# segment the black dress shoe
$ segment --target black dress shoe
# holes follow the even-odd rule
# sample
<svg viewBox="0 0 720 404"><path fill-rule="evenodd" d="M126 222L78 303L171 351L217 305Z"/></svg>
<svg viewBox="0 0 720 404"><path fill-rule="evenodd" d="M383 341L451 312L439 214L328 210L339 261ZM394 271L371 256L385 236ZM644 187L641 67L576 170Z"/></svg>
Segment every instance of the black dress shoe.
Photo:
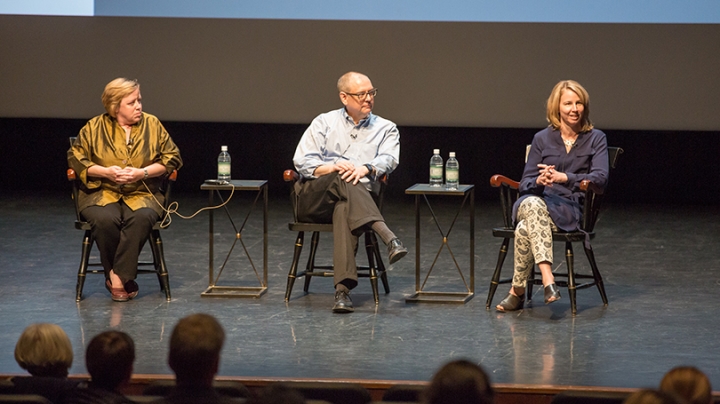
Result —
<svg viewBox="0 0 720 404"><path fill-rule="evenodd" d="M332 309L334 313L349 313L354 311L353 303L349 296L347 292L341 291L336 291L335 296L335 300L334 305Z"/></svg>
<svg viewBox="0 0 720 404"><path fill-rule="evenodd" d="M391 265L398 261L406 255L408 251L407 249L399 239L400 238L394 238L388 245L389 262Z"/></svg>
<svg viewBox="0 0 720 404"><path fill-rule="evenodd" d="M558 300L560 300L561 297L560 292L558 287L554 282L553 284L547 285L544 289L544 300L545 304L548 304Z"/></svg>

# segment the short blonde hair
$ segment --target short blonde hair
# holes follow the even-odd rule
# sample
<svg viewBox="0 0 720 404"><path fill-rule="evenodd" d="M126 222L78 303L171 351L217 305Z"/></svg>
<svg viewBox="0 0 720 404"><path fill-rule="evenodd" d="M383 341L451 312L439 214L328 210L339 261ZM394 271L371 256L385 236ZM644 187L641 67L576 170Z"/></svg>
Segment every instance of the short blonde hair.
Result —
<svg viewBox="0 0 720 404"><path fill-rule="evenodd" d="M547 101L547 113L546 118L550 125L555 129L559 129L561 124L560 119L560 114L559 109L561 96L566 89L577 94L584 106L584 110L581 119L581 132L586 132L592 130L594 126L590 120L590 98L588 93L578 82L571 80L563 80L556 84L551 93Z"/></svg>
<svg viewBox="0 0 720 404"><path fill-rule="evenodd" d="M705 374L697 368L690 366L680 366L672 369L665 374L661 382L659 387L661 391L672 393L686 400L688 404L710 404L712 401L712 388L709 380Z"/></svg>
<svg viewBox="0 0 720 404"><path fill-rule="evenodd" d="M32 376L66 377L73 361L73 352L71 343L66 333L58 325L46 323L37 323L29 326L24 330L17 342L14 353L17 362L21 368L26 369Z"/></svg>
<svg viewBox="0 0 720 404"><path fill-rule="evenodd" d="M102 102L106 110L112 117L116 117L116 113L123 98L140 88L138 81L134 79L133 80L125 78L116 78L106 85L101 97Z"/></svg>

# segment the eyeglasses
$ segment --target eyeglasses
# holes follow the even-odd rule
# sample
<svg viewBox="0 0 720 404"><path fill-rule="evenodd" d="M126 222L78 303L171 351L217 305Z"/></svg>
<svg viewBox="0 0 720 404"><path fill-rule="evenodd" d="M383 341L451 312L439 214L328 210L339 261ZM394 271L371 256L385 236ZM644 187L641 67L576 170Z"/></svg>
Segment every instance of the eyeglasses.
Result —
<svg viewBox="0 0 720 404"><path fill-rule="evenodd" d="M349 93L345 92L345 94L356 97L360 101L364 100L369 96L374 99L378 92L378 90L379 89L375 88L368 91L360 93Z"/></svg>

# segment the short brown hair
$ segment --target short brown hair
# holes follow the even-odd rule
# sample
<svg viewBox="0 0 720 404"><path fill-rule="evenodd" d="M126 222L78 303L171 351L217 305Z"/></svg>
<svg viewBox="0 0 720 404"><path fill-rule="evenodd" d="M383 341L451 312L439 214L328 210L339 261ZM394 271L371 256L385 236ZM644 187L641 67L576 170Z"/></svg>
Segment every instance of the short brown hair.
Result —
<svg viewBox="0 0 720 404"><path fill-rule="evenodd" d="M32 376L61 377L66 377L73 361L73 352L70 340L62 328L57 325L48 323L38 323L27 326L17 341L14 353L17 362L21 368L26 369Z"/></svg>
<svg viewBox="0 0 720 404"><path fill-rule="evenodd" d="M484 370L478 365L467 360L459 359L445 364L433 377L429 385L422 394L422 403L427 404L492 404L494 397L494 391Z"/></svg>
<svg viewBox="0 0 720 404"><path fill-rule="evenodd" d="M180 320L174 328L171 336L168 362L170 367L175 373L178 380L188 381L208 377L210 373L215 372L219 362L220 355L225 339L225 334L223 328L213 316L206 314L198 313L186 317Z"/></svg>
<svg viewBox="0 0 720 404"><path fill-rule="evenodd" d="M110 116L116 117L116 113L122 99L141 87L136 79L116 78L106 85L101 97L103 105Z"/></svg>
<svg viewBox="0 0 720 404"><path fill-rule="evenodd" d="M88 345L85 358L87 371L91 376L92 383L108 390L114 390L122 383L128 380L132 374L133 364L135 357L135 349L134 342L130 336L124 332L114 331L106 331L95 336Z"/></svg>
<svg viewBox="0 0 720 404"><path fill-rule="evenodd" d="M590 112L590 98L588 93L578 82L571 80L564 80L557 83L552 90L547 102L546 119L555 130L560 129L560 112L559 114L560 99L564 91L568 90L577 94L584 106L584 110L581 119L581 132L586 132L593 129L593 125L589 118Z"/></svg>
<svg viewBox="0 0 720 404"><path fill-rule="evenodd" d="M650 389L641 389L630 395L624 402L624 404L684 404L684 402L679 400L678 397L672 394L658 390Z"/></svg>
<svg viewBox="0 0 720 404"><path fill-rule="evenodd" d="M712 402L712 388L709 380L705 374L697 368L690 366L680 366L672 369L665 374L660 384L660 390L666 392L672 393L686 400L688 404L708 404Z"/></svg>

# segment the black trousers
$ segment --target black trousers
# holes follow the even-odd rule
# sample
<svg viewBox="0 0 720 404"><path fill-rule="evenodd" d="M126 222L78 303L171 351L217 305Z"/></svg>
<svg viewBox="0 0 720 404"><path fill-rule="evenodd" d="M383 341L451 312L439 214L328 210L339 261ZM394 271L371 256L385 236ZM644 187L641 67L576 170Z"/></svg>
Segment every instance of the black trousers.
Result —
<svg viewBox="0 0 720 404"><path fill-rule="evenodd" d="M91 206L84 209L80 214L91 224L91 231L99 251L106 278L108 278L111 270L123 280L135 279L137 275L138 258L154 224L158 221L158 214L151 208L141 208L134 211L127 206L121 199L118 203L112 203L105 206Z"/></svg>
<svg viewBox="0 0 720 404"><path fill-rule="evenodd" d="M343 179L335 172L315 179L296 183L295 187L296 205L295 203L297 221L316 223L332 223L334 245L333 264L334 281L335 285L341 283L350 289L354 288L357 284L357 268L355 260L359 234L364 230L365 226L374 222L384 220L370 192L361 184L353 185L342 180Z"/></svg>

